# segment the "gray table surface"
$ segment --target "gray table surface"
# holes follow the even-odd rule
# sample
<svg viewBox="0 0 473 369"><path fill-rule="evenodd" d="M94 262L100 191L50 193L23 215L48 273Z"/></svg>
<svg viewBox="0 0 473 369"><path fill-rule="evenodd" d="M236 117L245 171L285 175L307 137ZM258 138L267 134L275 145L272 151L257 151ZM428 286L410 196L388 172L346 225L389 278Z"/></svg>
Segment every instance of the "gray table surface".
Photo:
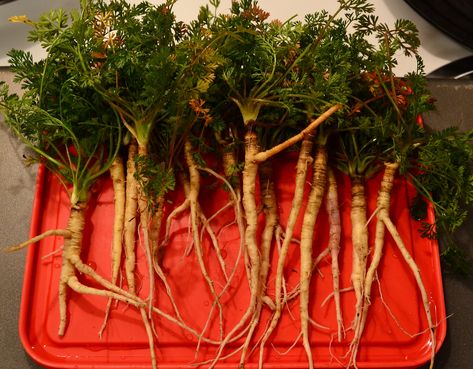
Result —
<svg viewBox="0 0 473 369"><path fill-rule="evenodd" d="M0 246L21 242L28 237L34 191L36 168L25 168L22 159L24 148L8 132L3 125L0 125ZM460 279L444 272L444 284L447 313L452 315L448 320L447 338L438 355L435 367L439 369L469 369L473 367L473 277ZM18 335L18 324L19 306L21 294L25 251L12 254L0 254L0 369L14 369L41 368L29 358L22 348ZM426 123L435 128L453 125L457 125L464 129L473 127L473 81L433 80L430 84L433 94L437 99L438 111L426 117ZM473 220L471 216L458 238L473 258ZM12 76L7 70L0 68L0 79L11 82Z"/></svg>

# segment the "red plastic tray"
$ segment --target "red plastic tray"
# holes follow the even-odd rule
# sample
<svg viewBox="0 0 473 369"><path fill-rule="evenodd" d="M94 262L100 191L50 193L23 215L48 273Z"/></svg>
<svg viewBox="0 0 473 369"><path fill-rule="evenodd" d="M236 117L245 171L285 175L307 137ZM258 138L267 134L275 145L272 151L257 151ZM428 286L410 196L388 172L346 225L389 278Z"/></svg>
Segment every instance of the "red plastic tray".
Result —
<svg viewBox="0 0 473 369"><path fill-rule="evenodd" d="M148 345L140 314L133 308L120 303L112 311L108 327L101 340L97 333L102 323L106 299L70 292L68 302L69 324L64 338L58 337L58 281L61 264L60 248L63 239L52 237L30 247L27 258L19 327L21 339L26 350L33 359L47 368L111 369L116 368L150 368ZM387 231L384 256L379 269L380 288L374 283L371 309L359 351L358 364L360 368L413 368L429 361L431 344L420 296L414 279ZM211 297L201 275L194 254L184 255L190 243L188 213L184 213L173 224L171 243L167 246L163 262L174 295L184 319L197 330L202 329L211 306ZM420 238L417 231L419 224L410 218L407 205L413 189L403 181L397 178L393 192L391 215L412 255L419 265L429 296L434 322L438 323L436 334L439 348L446 335L446 319L437 242ZM338 360L344 363L352 332L347 332L347 339L340 343L332 338L336 327L333 300L321 308L321 303L331 291L330 261L320 263L320 273L314 272L311 295L311 317L320 324L333 328L330 333L312 327L311 338L315 367L344 367ZM105 277L110 276L110 254L113 206L113 196L110 179L103 179L98 184L89 208L88 223L84 240L83 259ZM156 317L158 367L163 368L190 368L194 364L213 357L216 348L202 343L199 353L195 354L196 341L193 336L163 319ZM32 237L46 230L65 227L69 211L67 195L56 178L40 167L38 176L31 231ZM266 348L264 368L307 368L305 353L300 342L290 349L298 335L298 304L296 300L285 308L282 319ZM340 204L342 213L341 288L350 286L351 257L350 224L350 183L344 175L338 175ZM229 331L246 309L249 295L245 272L241 262L229 291L222 299L226 317L225 330ZM274 165L281 225L285 226L293 194L295 160L286 160ZM240 244L236 225L225 226L235 218L230 208L213 220L212 226L216 231L224 227L219 236L221 249L230 270ZM224 190L204 181L201 194L202 208L207 215L213 214L225 204L228 195ZM328 244L327 214L321 209L315 232L314 256ZM299 248L294 244L291 248L286 267L287 284L294 286L299 279ZM223 277L217 266L214 252L205 238L204 248L209 261L210 274L220 290ZM341 296L345 324L348 328L353 318L355 297L351 291ZM138 277L142 295L146 297L148 280L142 248L138 246ZM368 210L370 215L374 210L381 173L367 183ZM173 312L159 282L155 301L163 311ZM176 190L171 196L167 211L184 200L182 191ZM218 314L214 314L208 335L218 339ZM238 353L217 366L221 368L235 368L239 358ZM255 342L260 336L271 313L265 308ZM247 368L255 367L258 355L258 350L249 357ZM268 294L273 297L274 275L270 275ZM228 345L227 353L240 346L241 341ZM80 276L85 284L96 286L88 277ZM277 254L274 250L272 257L274 274ZM374 221L368 226L372 235ZM386 306L380 299L381 289ZM300 232L300 220L295 235Z"/></svg>

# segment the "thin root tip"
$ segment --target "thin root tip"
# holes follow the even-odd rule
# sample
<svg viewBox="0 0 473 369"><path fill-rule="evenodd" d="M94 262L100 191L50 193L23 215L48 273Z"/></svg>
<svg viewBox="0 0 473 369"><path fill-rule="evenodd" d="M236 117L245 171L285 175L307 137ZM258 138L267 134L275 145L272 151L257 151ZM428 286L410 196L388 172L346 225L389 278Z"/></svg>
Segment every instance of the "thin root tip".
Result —
<svg viewBox="0 0 473 369"><path fill-rule="evenodd" d="M20 249L21 249L20 245L11 245L0 249L1 252L4 253L11 253L16 251Z"/></svg>

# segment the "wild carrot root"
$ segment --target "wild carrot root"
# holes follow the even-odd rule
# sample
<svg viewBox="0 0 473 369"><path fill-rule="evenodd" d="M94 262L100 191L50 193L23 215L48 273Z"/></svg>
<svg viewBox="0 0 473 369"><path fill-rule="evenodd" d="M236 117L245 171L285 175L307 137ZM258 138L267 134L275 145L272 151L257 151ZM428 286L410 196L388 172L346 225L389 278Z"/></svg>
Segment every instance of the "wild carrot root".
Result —
<svg viewBox="0 0 473 369"><path fill-rule="evenodd" d="M237 193L230 182L224 177L209 168L200 168L198 169L209 173L226 184L230 192L235 213L235 221L239 229L240 235L244 235L245 228L240 199L240 192ZM244 238L240 236L240 246L235 261L235 263L228 278L219 295L219 299L225 294L238 269L239 262L244 251ZM229 342L234 342L243 336L250 327L249 325L246 328L232 338ZM210 319L208 319L201 333L202 337L207 330ZM209 318L215 307L217 301L214 301L209 314ZM232 353L226 356L227 357L231 356L242 349L242 347ZM196 354L198 353L201 341L200 338L196 350ZM229 164L224 162L224 168ZM240 187L237 183L237 189ZM229 173L226 170L225 173Z"/></svg>
<svg viewBox="0 0 473 369"><path fill-rule="evenodd" d="M279 223L276 194L274 183L272 176L272 164L270 160L262 163L259 169L260 177L260 184L263 209L265 216L265 224L262 235L261 242L261 252L260 271L257 291L258 299L255 313L250 323L250 327L242 349L240 361L240 369L244 366L246 355L253 336L254 332L258 325L264 303L264 298L266 295L266 283L270 266L270 257L271 247L276 228Z"/></svg>
<svg viewBox="0 0 473 369"><path fill-rule="evenodd" d="M158 276L164 285L167 294L172 306L177 319L181 322L183 322L182 316L181 315L174 298L171 288L169 284L166 276L157 259L155 257L153 260L153 267L155 272Z"/></svg>
<svg viewBox="0 0 473 369"><path fill-rule="evenodd" d="M153 333L155 330L153 325L152 312L152 308L154 304L155 288L153 257L155 247L153 247L150 231L155 230L151 224L152 216L148 199L142 188L138 184L138 207L140 218L140 223L143 236L143 243L147 264L149 279L149 295L147 301L148 313L147 315L144 309L140 309L141 314L148 338L153 369L157 368L155 351L154 346L154 338ZM148 156L147 148L144 146L138 145L138 155L144 157Z"/></svg>
<svg viewBox="0 0 473 369"><path fill-rule="evenodd" d="M229 278L228 276L226 264L220 248L218 238L216 234L213 230L210 224L213 220L226 210L232 206L232 203L228 203L223 206L214 214L208 219L201 210L200 215L202 225L203 223L201 234L201 240L203 240L204 230L208 234L211 240L212 245L216 254L219 265L226 282L228 282Z"/></svg>
<svg viewBox="0 0 473 369"><path fill-rule="evenodd" d="M7 247L2 250L5 252L14 252L22 249L38 242L42 240L47 237L53 236L62 237L65 239L69 239L71 238L71 234L69 230L60 229L56 229L54 230L50 230L46 231L40 235L34 237L26 241L16 245L12 245Z"/></svg>
<svg viewBox="0 0 473 369"><path fill-rule="evenodd" d="M213 247L216 254L219 265L226 281L229 279L227 274L225 262L220 249L217 237L210 225L210 223L215 214L209 219L204 214L198 202L196 209L199 221L202 225L201 229L200 242L202 243L204 231L206 231L210 238ZM190 208L190 200L189 196L190 192L190 187L189 180L181 173L179 173L179 178L184 190L186 198L182 203L171 212L166 221L166 231L162 242L160 246L161 248L166 246L169 242L171 225L172 225L172 220ZM217 214L231 205L227 204L218 211Z"/></svg>
<svg viewBox="0 0 473 369"><path fill-rule="evenodd" d="M134 294L115 285L98 274L89 266L83 263L80 257L85 220L86 203L80 202L71 209L70 215L66 229L54 230L50 230L19 245L10 247L7 251L14 251L41 240L48 236L59 236L64 238L64 244L62 257L63 263L59 283L59 305L60 319L58 331L59 336L63 336L65 332L67 324L67 289L70 288L76 292L82 294L87 294L112 298L129 304L145 312L146 302ZM221 341L216 341L202 336L196 331L170 315L153 306L152 311L156 314L197 337L208 344L219 345ZM105 290L89 287L81 283L76 276L76 271L90 277L102 286ZM151 334L150 325L146 329L150 336Z"/></svg>
<svg viewBox="0 0 473 369"><path fill-rule="evenodd" d="M304 187L307 175L307 167L312 161L311 153L313 145L311 137L303 140L299 154L298 161L296 167L295 190L291 208L288 219L283 243L279 252L279 256L277 266L275 284L275 307L274 312L268 327L264 333L260 343L259 363L259 367L262 368L263 362L264 347L268 339L278 324L282 312L283 300L282 296L283 292L283 282L285 261L287 256L292 237L293 237L294 229L300 210L302 204L304 192Z"/></svg>
<svg viewBox="0 0 473 369"><path fill-rule="evenodd" d="M118 277L120 268L123 243L122 245L125 214L125 176L122 158L118 155L112 164L109 170L112 181L114 193L114 220L112 242L112 260L111 283L116 284ZM106 327L108 320L113 299L110 298L106 307L104 320L99 332L99 336L101 337Z"/></svg>
<svg viewBox="0 0 473 369"><path fill-rule="evenodd" d="M179 171L178 176L179 180L183 188L186 197L184 201L169 214L166 220L166 228L164 237L157 248L161 249L157 252L161 254L169 242L171 231L172 221L181 214L190 208L190 202L189 198L190 190L190 186L189 181L183 173ZM154 270L164 285L169 299L170 301L177 319L183 324L185 324L174 298L173 294L164 272L160 264L160 258L155 254L153 260ZM202 212L199 205L198 212L200 221L208 222L208 220ZM212 312L215 305L213 303L210 314ZM204 328L201 337L205 332L206 328ZM200 338L199 340L198 346L200 346ZM211 227L208 224L207 229ZM208 320L210 320L210 315Z"/></svg>
<svg viewBox="0 0 473 369"><path fill-rule="evenodd" d="M366 269L368 253L368 232L366 226L367 222L366 213L366 205L365 192L363 178L360 176L354 176L352 179L352 187L351 191L352 195L351 217L352 229L352 244L353 248L352 261L352 270L351 279L355 294L356 299L355 312L355 316L352 325L353 328L357 327L361 318L364 292L364 284L366 273Z"/></svg>
<svg viewBox="0 0 473 369"><path fill-rule="evenodd" d="M218 303L221 307L220 299L223 294L227 290L229 281L227 276L224 262L217 242L212 244L216 250L217 258L220 256L221 260L219 262L222 272L226 279L227 283L215 300L215 298L209 311L207 319L199 336L196 348L196 357L199 351L202 339L208 328L211 320L214 309ZM191 204L190 197L190 192L191 192L189 180L181 171L178 176L183 187L186 199L177 207L178 211L171 213L167 220L167 228L166 233L169 238L172 219L176 217L183 212L189 209ZM202 242L204 229L206 229L213 242L213 237L216 237L211 229L209 223L209 219L207 219L203 213L199 203L197 203L197 209L196 209L198 221L203 224L198 241ZM174 301L172 301L176 315L182 320L176 306L175 306ZM199 170L203 169L195 166ZM166 283L162 277L161 279ZM199 179L200 181L200 174Z"/></svg>
<svg viewBox="0 0 473 369"><path fill-rule="evenodd" d="M152 261L152 252L149 237L149 229L150 219L148 205L144 195L140 189L140 186L135 177L136 170L135 159L137 154L147 156L146 148L137 145L136 140L129 143L127 165L126 188L125 215L124 231L125 251L126 258L125 262L126 280L127 278L128 288L131 293L136 294L136 285L134 272L136 263L136 254L135 250L137 223L137 218L140 218L143 234L146 257L150 274L150 289L149 293L151 297L154 295L154 283ZM152 303L152 297L149 303Z"/></svg>
<svg viewBox="0 0 473 369"><path fill-rule="evenodd" d="M168 297L178 320L184 322L181 316L166 276L161 266L162 256L164 252L164 248L165 244L161 243L159 238L164 212L164 197L162 197L157 200L157 207L156 212L152 214L151 218L150 233L150 240L152 252L152 262L154 270L164 285Z"/></svg>
<svg viewBox="0 0 473 369"><path fill-rule="evenodd" d="M336 104L324 112L318 117L314 120L306 127L298 133L281 143L265 151L259 152L255 154L254 161L261 163L273 156L279 153L297 143L301 141L316 130L316 128L328 119L332 115L342 108L342 104Z"/></svg>
<svg viewBox="0 0 473 369"><path fill-rule="evenodd" d="M165 199L164 194L155 200L157 204L151 215L149 236L151 245L152 255L152 261L156 260L159 262L162 257L160 247L160 236L164 214L164 205Z"/></svg>
<svg viewBox="0 0 473 369"><path fill-rule="evenodd" d="M374 248L372 259L365 278L363 292L363 302L361 319L359 319L354 327L354 336L350 345L350 365L356 366L356 359L361 337L362 337L368 314L369 307L371 303L371 290L380 261L383 253L385 232L385 228L382 217L389 217L391 193L393 186L394 177L398 167L398 163L385 163L385 168L383 177L381 182L377 200L377 220L375 233Z"/></svg>
<svg viewBox="0 0 473 369"><path fill-rule="evenodd" d="M62 259L62 266L59 284L59 305L60 319L58 333L61 337L64 335L67 324L67 288L69 287L79 293L91 294L115 299L126 302L135 306L140 307L144 305L136 297L114 285L98 275L92 268L86 265L81 261L80 257L82 242L83 232L85 224L85 215L86 203L78 203L72 207L67 227L67 230L70 234L70 238L65 238ZM83 285L78 279L76 275L76 270L90 276L109 290L101 290Z"/></svg>
<svg viewBox="0 0 473 369"><path fill-rule="evenodd" d="M241 185L238 175L235 179L235 169L238 165L236 150L224 150L222 157L222 163L225 176L231 183L230 184L233 191L231 195L233 204L236 222L239 230L240 238L240 251L245 255L245 268L248 280L250 280L250 265L247 251L245 247L245 239L244 235L245 231L245 223L241 201L242 197L242 192ZM222 147L226 147L225 142L220 142Z"/></svg>
<svg viewBox="0 0 473 369"><path fill-rule="evenodd" d="M232 207L232 203L228 201L228 203L224 205L217 211L211 216L208 219L201 210L200 213L200 219L202 224L201 237L201 241L202 243L205 231L211 239L211 243L216 254L219 265L226 282L228 282L229 277L228 276L226 264L223 255L222 255L217 235L213 230L211 226L211 222L229 208Z"/></svg>
<svg viewBox="0 0 473 369"><path fill-rule="evenodd" d="M138 198L139 186L135 176L136 169L135 164L135 159L138 149L136 141L133 139L130 143L128 149L126 185L125 215L124 232L125 264L125 270L128 289L132 294L136 292L135 276L134 274L136 262L136 258L135 249L137 224L138 206Z"/></svg>
<svg viewBox="0 0 473 369"><path fill-rule="evenodd" d="M336 104L323 113L316 119L310 123L307 127L294 136L266 151L260 151L257 136L254 132L248 131L245 135L245 160L243 174L243 206L247 221L247 226L245 232L245 242L250 264L250 299L248 308L241 319L227 335L220 346L215 358L210 368L213 368L220 357L224 348L237 331L241 329L249 318L253 316L256 308L259 276L260 272L260 260L257 239L257 210L255 196L255 186L258 169L258 165L291 146L301 141L310 134L314 132L316 128L324 122L333 114L342 108L342 105ZM308 263L312 265L310 257Z"/></svg>
<svg viewBox="0 0 473 369"><path fill-rule="evenodd" d="M306 209L304 215L301 233L300 256L301 260L300 275L300 310L301 330L303 345L307 355L309 368L313 369L313 362L311 349L309 339L309 325L310 321L309 312L310 282L313 268L312 255L313 238L314 228L324 195L326 183L327 159L327 155L325 147L321 145L317 148L314 163L312 187L308 197Z"/></svg>
<svg viewBox="0 0 473 369"><path fill-rule="evenodd" d="M211 174L211 175L225 183L231 195L233 205L235 213L236 222L241 233L239 234L243 234L245 228L244 227L242 211L240 203L240 195L236 193L231 183L224 177L209 168L199 167L199 170L204 171ZM219 300L225 294L231 283L237 271L239 263L244 247L244 241L243 237L240 237L240 246L235 261L235 263L228 278L226 283L221 290L219 296ZM212 304L208 318L203 328L196 347L196 355L198 354L203 336L208 328L210 322L210 318L217 301L215 300ZM234 342L244 335L249 328L249 326L233 337L229 342ZM234 352L233 354L241 350L241 348ZM232 354L225 356L227 357L232 356Z"/></svg>
<svg viewBox="0 0 473 369"><path fill-rule="evenodd" d="M143 235L145 251L148 267L148 272L150 281L149 294L147 301L148 313L147 315L145 308L140 308L140 311L144 325L148 338L152 368L155 369L157 368L156 358L154 346L154 339L153 330L154 332L153 322L151 314L154 303L154 293L155 289L154 280L154 269L152 259L152 252L150 244L148 231L149 221L149 216L148 209L142 209L146 202L140 195L139 202L141 224L143 231Z"/></svg>
<svg viewBox="0 0 473 369"><path fill-rule="evenodd" d="M223 310L220 302L220 298L217 293L213 281L208 273L207 268L204 261L203 250L200 240L199 232L200 226L199 212L200 208L198 201L198 197L200 190L200 176L199 171L192 154L192 145L189 140L186 140L184 147L185 158L189 173L189 192L188 196L189 200L191 215L191 230L193 238L195 254L202 274L217 305L219 313L219 319L220 337L223 338Z"/></svg>
<svg viewBox="0 0 473 369"><path fill-rule="evenodd" d="M137 218L141 215L141 222L144 236L145 250L148 263L150 282L150 298L148 302L148 307L151 312L152 297L154 294L154 279L152 269L151 252L148 235L148 226L149 222L147 204L141 193L139 184L135 177L136 170L135 159L138 153L142 155L146 153L144 148L139 148L134 138L130 143L128 149L126 184L125 214L124 233L125 255L125 270L128 289L132 294L136 294L135 272L136 258L135 244L136 242ZM154 346L154 338L152 334L151 320L142 306L140 312L148 337L152 367L156 368L156 360Z"/></svg>
<svg viewBox="0 0 473 369"><path fill-rule="evenodd" d="M312 273L317 269L319 264L329 255L332 253L330 247L327 247L321 251L314 259L313 257L312 266ZM300 281L292 290L288 292L282 302L287 302L294 299L299 295L300 291ZM322 307L333 297L334 293L332 291L321 304ZM346 292L354 290L352 287L344 289L338 291L341 292ZM319 273L323 278L323 274L319 272ZM326 326L324 329L328 329Z"/></svg>
<svg viewBox="0 0 473 369"><path fill-rule="evenodd" d="M390 233L403 257L413 274L422 297L422 301L427 321L431 339L431 356L429 369L433 369L436 347L436 337L435 333L436 327L433 322L429 302L428 295L420 273L419 267L418 266L412 257L404 244L401 237L391 219L385 213L378 216L383 222Z"/></svg>
<svg viewBox="0 0 473 369"><path fill-rule="evenodd" d="M244 234L246 250L250 261L250 277L249 281L250 293L250 297L248 307L240 320L225 337L222 341L213 361L210 365L209 369L213 368L220 358L225 347L232 339L245 325L248 320L254 316L257 304L259 287L258 284L260 272L260 256L257 241L257 210L255 193L256 189L256 182L258 170L258 162L254 159L259 150L259 146L257 142L257 137L254 132L248 131L245 136L245 163L243 173L243 207L245 212L247 224Z"/></svg>
<svg viewBox="0 0 473 369"><path fill-rule="evenodd" d="M169 231L165 230L167 235L163 236L168 239L159 241L159 236L164 210L164 199L158 199L158 207L156 213L152 215L151 224L152 230L150 230L150 241L152 245L152 260L154 272L156 273L161 281L164 285L167 295L175 313L177 320L184 324L183 320L176 303L170 286L166 276L161 266L162 256L165 252L164 248L168 242L171 223L171 220L167 219L166 229L169 226Z"/></svg>
<svg viewBox="0 0 473 369"><path fill-rule="evenodd" d="M189 209L190 201L186 194L185 200L178 206L173 209L166 219L165 232L164 236L161 242L159 248L165 248L168 244L170 239L170 235L171 231L172 221L185 211ZM184 188L188 187L188 181L182 173L179 173L178 177Z"/></svg>
<svg viewBox="0 0 473 369"><path fill-rule="evenodd" d="M169 243L171 232L172 221L181 214L190 208L190 202L189 198L190 188L189 181L181 171L178 175L179 180L184 189L186 199L169 214L166 220L164 237L162 239L159 243L158 249L154 256L153 261L154 270L164 285L169 299L170 301L177 319L183 324L185 324L180 313L176 303L170 286L167 280L167 278L160 264L161 258L157 255L161 255L166 247Z"/></svg>
<svg viewBox="0 0 473 369"><path fill-rule="evenodd" d="M341 341L344 334L344 327L340 299L340 272L338 259L340 248L341 231L340 212L339 208L337 184L335 176L332 170L328 169L328 184L326 200L326 206L329 223L329 243L328 247L331 255L331 264L332 276L333 290L336 314L337 326L337 337L339 342Z"/></svg>
<svg viewBox="0 0 473 369"><path fill-rule="evenodd" d="M318 266L330 253L330 249L331 248L327 247L322 251L313 259L312 272L317 269L317 270L321 277L323 277L323 275L320 271L318 267Z"/></svg>
<svg viewBox="0 0 473 369"><path fill-rule="evenodd" d="M149 276L149 297L148 302L149 316L151 316L151 308L154 302L155 283L153 278L154 272L153 264L152 260L153 256L153 248L150 237L150 233L152 214L147 197L139 185L138 194L138 207L140 218L141 229L143 234L143 240ZM143 157L147 157L148 155L147 148L140 145L138 147L138 154Z"/></svg>

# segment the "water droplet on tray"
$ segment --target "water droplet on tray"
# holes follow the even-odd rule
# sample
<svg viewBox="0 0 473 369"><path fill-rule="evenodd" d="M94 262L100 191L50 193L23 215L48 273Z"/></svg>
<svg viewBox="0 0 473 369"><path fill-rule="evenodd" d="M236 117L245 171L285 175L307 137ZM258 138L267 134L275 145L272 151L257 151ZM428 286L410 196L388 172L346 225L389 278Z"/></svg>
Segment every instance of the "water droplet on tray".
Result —
<svg viewBox="0 0 473 369"><path fill-rule="evenodd" d="M97 263L93 261L89 261L88 263L87 261L87 265L95 271L96 271L97 267Z"/></svg>
<svg viewBox="0 0 473 369"><path fill-rule="evenodd" d="M203 302L204 307L205 306L209 306L210 304L211 303L207 300Z"/></svg>
<svg viewBox="0 0 473 369"><path fill-rule="evenodd" d="M54 263L54 268L60 268L61 266L61 264L59 263Z"/></svg>

